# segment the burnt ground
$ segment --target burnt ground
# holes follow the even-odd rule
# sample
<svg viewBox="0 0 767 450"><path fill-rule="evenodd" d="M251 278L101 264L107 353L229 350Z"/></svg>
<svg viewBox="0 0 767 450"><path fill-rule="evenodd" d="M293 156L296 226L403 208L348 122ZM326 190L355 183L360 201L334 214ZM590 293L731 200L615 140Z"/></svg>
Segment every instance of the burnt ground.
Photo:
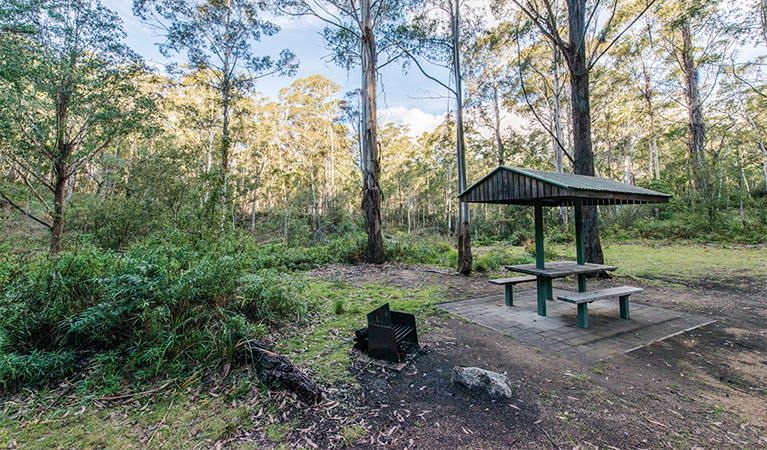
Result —
<svg viewBox="0 0 767 450"><path fill-rule="evenodd" d="M442 449L552 449L767 448L767 313L765 280L743 277L721 281L635 280L647 288L644 301L653 306L715 318L717 322L591 366L571 361L443 312L420 318L422 350L401 373L371 365L355 364L350 370L360 387L329 386L327 399L321 406L294 412L300 428L314 424L311 430L293 435L292 445L307 447ZM413 288L436 284L448 287L446 301L501 292L504 288L492 286L482 276L464 277L427 269L387 265L382 267L336 266L323 270L350 283L378 282ZM453 366L475 366L506 374L515 387L513 399L495 402L482 394L468 391L450 382ZM364 437L340 439L340 431L352 425L365 430ZM620 279L592 280L594 288L625 284Z"/></svg>

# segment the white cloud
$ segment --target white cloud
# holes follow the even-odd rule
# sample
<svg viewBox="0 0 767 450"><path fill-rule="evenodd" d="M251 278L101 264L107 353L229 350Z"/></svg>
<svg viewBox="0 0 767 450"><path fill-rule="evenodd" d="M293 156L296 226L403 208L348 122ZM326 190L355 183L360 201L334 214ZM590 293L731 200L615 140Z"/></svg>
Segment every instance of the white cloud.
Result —
<svg viewBox="0 0 767 450"><path fill-rule="evenodd" d="M398 124L404 124L409 126L409 135L413 137L418 137L424 133L433 131L437 126L443 122L445 115L434 115L423 111L417 108L408 108L400 106L381 110L378 111L379 124L383 124L391 122Z"/></svg>
<svg viewBox="0 0 767 450"><path fill-rule="evenodd" d="M310 15L296 16L280 15L278 16L266 15L271 22L279 26L283 30L320 30L325 27L325 22L314 16Z"/></svg>

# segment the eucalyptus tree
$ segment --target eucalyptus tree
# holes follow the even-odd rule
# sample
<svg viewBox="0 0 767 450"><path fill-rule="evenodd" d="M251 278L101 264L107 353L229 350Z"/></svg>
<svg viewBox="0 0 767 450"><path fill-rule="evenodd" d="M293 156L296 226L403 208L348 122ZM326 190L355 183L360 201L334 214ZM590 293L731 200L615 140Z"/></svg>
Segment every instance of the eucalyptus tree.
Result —
<svg viewBox="0 0 767 450"><path fill-rule="evenodd" d="M17 168L27 189L41 204L47 218L24 208L1 192L6 201L51 231L50 252L55 253L61 250L65 219L66 187L70 179L77 174L98 154L118 139L140 129L143 121L153 109L153 100L139 88L138 79L146 70L141 58L121 42L125 36L119 16L106 8L97 0L0 0L0 10L14 12L1 18L3 30L27 30L23 33L0 33L0 108L7 120L3 129L6 138L0 146L1 157Z"/></svg>
<svg viewBox="0 0 767 450"><path fill-rule="evenodd" d="M661 129L659 122L664 109L669 106L669 101L664 99L661 87L668 70L654 47L654 39L659 38L654 21L645 16L646 20L641 29L631 33L630 39L627 39L616 48L612 64L621 79L628 80L639 94L642 104L636 106L641 121L648 148L648 180L661 179L658 139Z"/></svg>
<svg viewBox="0 0 767 450"><path fill-rule="evenodd" d="M397 45L409 59L405 64L413 63L422 74L447 90L455 99L456 160L458 193L463 192L468 186L466 158L466 142L464 130L464 111L462 61L463 40L479 27L479 20L475 17L465 22L461 17L461 0L431 0L423 3L411 16L409 26L403 27ZM459 199L456 232L458 239L458 258L457 269L459 273L466 275L470 274L472 266L470 211L469 204ZM434 75L440 68L448 68L454 83L452 87Z"/></svg>
<svg viewBox="0 0 767 450"><path fill-rule="evenodd" d="M480 125L490 129L493 133L497 155L498 165L504 165L506 161L505 152L502 136L502 122L506 117L504 109L504 99L513 95L518 88L520 80L512 71L514 46L507 30L509 23L503 23L496 27L485 31L471 42L466 57L467 105L474 110Z"/></svg>
<svg viewBox="0 0 767 450"><path fill-rule="evenodd" d="M667 62L674 68L667 77L672 91L668 94L683 107L687 115L687 156L691 187L691 201L695 200L693 196L697 191L705 199L710 200L714 194L712 187L715 183L707 159L707 147L713 148L707 137L707 121L706 114L707 102L719 88L719 81L725 71L736 42L734 37L737 27L728 17L731 12L726 4L709 0L699 0L685 1L678 0L670 2L665 2L654 13L661 25L657 27L659 39L654 40Z"/></svg>
<svg viewBox="0 0 767 450"><path fill-rule="evenodd" d="M384 262L384 255L381 210L382 195L380 187L380 172L377 130L377 74L379 69L397 60L401 56L393 42L399 26L405 21L407 12L416 0L281 0L282 10L288 14L298 16L314 16L327 24L323 32L325 40L333 51L332 58L335 63L348 70L359 65L361 69L361 134L362 206L368 242L366 253L366 262L379 264ZM383 55L383 62L378 60Z"/></svg>
<svg viewBox="0 0 767 450"><path fill-rule="evenodd" d="M416 152L420 147L414 145L413 139L407 134L408 130L407 126L387 123L380 130L378 137L382 149L381 164L382 171L381 180L382 193L388 198L386 210L388 218L387 226L392 221L391 216L392 205L396 205L397 210L396 215L398 224L404 225L406 217L408 234L412 231L411 215L414 199L417 195L416 188L418 181L415 174Z"/></svg>
<svg viewBox="0 0 767 450"><path fill-rule="evenodd" d="M218 96L217 103L221 110L220 163L221 174L219 182L220 189L225 189L229 167L232 142L229 130L232 104L239 97L250 93L258 79L268 75L294 75L298 62L291 50L283 49L276 60L269 56L256 56L252 50L253 43L260 41L262 37L275 35L279 30L278 26L262 17L267 7L267 2L251 0L134 0L133 13L165 36L165 42L158 45L160 52L167 58L180 53L186 53L190 70L207 72L213 79L199 78L194 81L212 88Z"/></svg>
<svg viewBox="0 0 767 450"><path fill-rule="evenodd" d="M336 130L336 121L340 115L339 101L335 97L342 87L321 75L313 75L306 78L297 80L288 87L280 90L280 99L285 107L287 129L285 146L292 152L299 166L303 167L302 176L309 186L312 199L311 208L312 231L315 235L315 242L321 238L321 211L329 195L327 191L334 188L334 159L341 133Z"/></svg>
<svg viewBox="0 0 767 450"><path fill-rule="evenodd" d="M589 97L589 75L602 56L606 54L634 23L654 4L656 0L634 0L621 3L613 2L605 7L599 0L587 5L587 0L566 0L566 12L561 8L560 0L511 0L541 34L561 51L569 70L572 115L573 155L573 169L576 174L594 176L594 166L591 133L591 117ZM603 256L598 232L597 207L584 207L584 229L585 257L588 262L603 263ZM562 30L567 30L567 36L563 35Z"/></svg>

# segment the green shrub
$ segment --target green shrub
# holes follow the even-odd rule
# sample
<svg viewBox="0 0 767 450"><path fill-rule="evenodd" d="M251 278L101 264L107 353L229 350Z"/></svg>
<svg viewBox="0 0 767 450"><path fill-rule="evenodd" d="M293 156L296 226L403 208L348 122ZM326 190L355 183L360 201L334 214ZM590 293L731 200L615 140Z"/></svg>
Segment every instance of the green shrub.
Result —
<svg viewBox="0 0 767 450"><path fill-rule="evenodd" d="M70 350L49 351L35 350L29 353L24 354L0 352L0 386L5 390L13 389L28 383L39 383L54 380L72 374L76 367L76 359L75 352Z"/></svg>
<svg viewBox="0 0 767 450"><path fill-rule="evenodd" d="M134 371L140 376L155 376L163 372L183 370L200 362L209 364L232 359L238 344L246 339L259 338L271 325L304 318L311 307L302 295L305 285L300 276L273 269L260 269L268 259L280 267L300 266L329 258L325 248L296 249L292 252L275 252L273 247L260 247L235 236L228 242L194 242L176 234L132 246L123 254L91 247L64 252L54 257L41 257L20 271L0 262L0 274L5 280L0 298L0 356L4 362L0 372L0 383L8 385L45 382L72 372L77 361L73 355L83 350L108 354L119 361L120 370Z"/></svg>

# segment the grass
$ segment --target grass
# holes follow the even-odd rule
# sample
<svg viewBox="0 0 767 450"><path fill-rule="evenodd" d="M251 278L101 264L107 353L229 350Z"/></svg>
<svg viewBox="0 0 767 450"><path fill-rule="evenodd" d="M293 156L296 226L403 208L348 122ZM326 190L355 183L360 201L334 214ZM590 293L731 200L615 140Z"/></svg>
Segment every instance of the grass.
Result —
<svg viewBox="0 0 767 450"><path fill-rule="evenodd" d="M200 373L185 384L183 379L152 396L140 397L121 406L102 406L95 401L98 397L121 395L129 385L137 391L152 389L149 385L137 385L129 380L105 375L104 379L72 381L74 385L62 396L63 387L33 391L24 388L12 398L4 397L0 412L0 447L41 449L157 447L187 449L212 446L214 442L236 435L239 429L260 429L272 449L284 446L300 423L294 421L284 422L276 402L268 398L255 378L230 375L219 392L214 395L209 392L208 373L200 367ZM446 287L442 285L417 285L411 288L373 282L358 284L308 277L302 297L313 305L312 312L302 321L285 325L272 335L275 350L289 357L295 363L310 370L311 377L327 385L337 383L358 390L358 385L349 376L353 330L366 325L366 313L386 302L394 309L417 314L420 333L429 331L421 327L436 310L433 305L443 300ZM610 244L603 246L607 262L618 266L620 276L694 278L713 276L767 276L767 252L758 249L703 246L666 246ZM367 436L364 428L352 425L341 431L348 446ZM587 394L589 407L601 409L606 401L599 389ZM262 444L253 441L234 448L264 448ZM603 375L608 368L596 364L590 372ZM715 418L724 412L721 406L710 412ZM589 381L588 373L575 376L577 381ZM572 247L559 247L557 253L568 254ZM98 364L107 364L106 356Z"/></svg>
<svg viewBox="0 0 767 450"><path fill-rule="evenodd" d="M659 245L655 243L646 244L602 244L606 264L617 266L616 276L632 278L637 277L657 278L682 281L711 278L723 280L741 276L756 277L767 277L767 252L764 248L754 247L734 247L706 245ZM573 245L558 246L557 252L568 258L575 259L575 250Z"/></svg>
<svg viewBox="0 0 767 450"><path fill-rule="evenodd" d="M366 436L367 434L366 430L362 426L353 426L345 427L342 431L342 435L347 444L352 444L358 441Z"/></svg>
<svg viewBox="0 0 767 450"><path fill-rule="evenodd" d="M413 313L422 316L431 312L433 304L442 301L444 288L440 286L426 286L417 290L410 290L389 285L366 283L360 286L337 282L311 281L307 297L312 298L318 310L311 323L306 327L285 329L282 333L285 339L278 339L276 349L295 362L309 367L325 380L334 381L347 378L347 370L350 360L350 349L353 343L353 330L367 325L366 314L385 303L390 303L390 309Z"/></svg>
<svg viewBox="0 0 767 450"><path fill-rule="evenodd" d="M13 448L62 449L68 449L75 445L79 448L140 448L145 447L190 448L218 440L223 436L230 435L238 427L248 425L250 417L266 402L260 399L253 402L232 404L221 397L215 398L204 392L195 402L189 402L189 396L176 391L166 397L138 399L134 402L118 407L101 408L94 402L84 401L42 412L11 410L0 419L0 448Z"/></svg>
<svg viewBox="0 0 767 450"><path fill-rule="evenodd" d="M104 384L83 381L77 386L78 401L60 406L47 407L61 391L23 391L16 396L19 401L5 402L0 417L0 448L19 446L23 448L66 449L75 445L81 448L143 448L151 438L151 447L187 449L203 446L210 447L212 443L235 436L238 428L253 429L253 417L261 413L275 417L275 422L263 424L264 437L277 448L287 440L297 424L293 422L283 423L276 404L260 394L258 380L230 375L223 392L213 395L200 388L203 378L191 377L192 383L182 381L155 397L141 398L118 407L101 407L93 399L105 396L119 395L119 380L105 380ZM308 322L282 329L274 344L275 350L286 355L295 363L311 370L313 378L322 383L346 382L358 387L348 376L353 330L366 325L366 313L388 301L393 309L416 313L422 318L431 313L433 304L442 300L443 286L424 286L414 290L368 282L360 286L338 282L311 280L306 295L307 300L316 304L317 311ZM342 435L349 445L366 436L365 428L350 426L342 430ZM149 389L145 386L135 386L136 390ZM235 448L263 448L256 446Z"/></svg>
<svg viewBox="0 0 767 450"><path fill-rule="evenodd" d="M679 245L667 246L616 244L610 244L603 247L606 261L619 267L617 274L623 276L631 275L652 276L676 276L684 278L703 277L714 275L731 275L742 274L746 271L756 276L767 276L767 252L761 248L718 247L712 246L683 246Z"/></svg>

